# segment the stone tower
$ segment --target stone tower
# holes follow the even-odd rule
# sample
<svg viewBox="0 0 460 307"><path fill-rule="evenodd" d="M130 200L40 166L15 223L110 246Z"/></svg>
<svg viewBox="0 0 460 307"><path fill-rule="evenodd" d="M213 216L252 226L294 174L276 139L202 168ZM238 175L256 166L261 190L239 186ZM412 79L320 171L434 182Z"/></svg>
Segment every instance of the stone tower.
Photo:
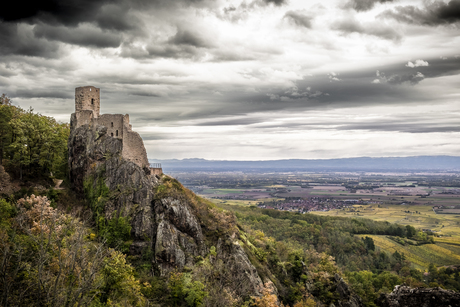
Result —
<svg viewBox="0 0 460 307"><path fill-rule="evenodd" d="M75 89L75 112L71 116L71 131L88 124L88 128L100 126L104 126L107 136L121 140L122 144L122 157L127 160L133 162L142 167L148 167L149 163L143 140L137 132L133 131L130 123L128 114L100 114L100 89L93 86L84 86ZM152 175L162 174L161 168L153 172Z"/></svg>
<svg viewBox="0 0 460 307"><path fill-rule="evenodd" d="M93 86L85 86L83 87L79 87L75 89L75 110L77 113L85 110L89 110L93 111L93 117L98 118L100 114L100 89Z"/></svg>

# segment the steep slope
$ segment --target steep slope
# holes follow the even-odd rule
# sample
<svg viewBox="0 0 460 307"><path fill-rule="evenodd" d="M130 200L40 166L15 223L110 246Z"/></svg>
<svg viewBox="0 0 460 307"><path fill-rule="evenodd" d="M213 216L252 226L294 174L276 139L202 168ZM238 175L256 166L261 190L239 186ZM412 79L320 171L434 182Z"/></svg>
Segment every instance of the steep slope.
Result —
<svg viewBox="0 0 460 307"><path fill-rule="evenodd" d="M99 234L106 238L107 243L120 247L134 256L142 256L151 255L152 274L164 276L175 270L181 271L188 269L208 255L213 254L209 258L213 263L221 265L223 270L231 277L222 286L240 296L260 295L263 289L263 282L238 241L239 233L234 216L222 211L196 196L171 177L150 175L150 171L122 158L123 146L122 140L108 136L106 127L97 125L86 125L76 128L72 120L69 141L69 161L70 177L73 188L87 197L94 215Z"/></svg>

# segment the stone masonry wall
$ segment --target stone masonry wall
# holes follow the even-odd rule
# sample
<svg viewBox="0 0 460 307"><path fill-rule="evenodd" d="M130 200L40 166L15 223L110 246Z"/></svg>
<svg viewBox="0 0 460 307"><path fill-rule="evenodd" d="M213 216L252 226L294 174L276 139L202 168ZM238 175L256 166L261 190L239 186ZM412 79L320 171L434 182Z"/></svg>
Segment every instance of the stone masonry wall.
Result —
<svg viewBox="0 0 460 307"><path fill-rule="evenodd" d="M75 123L76 127L79 127L83 125L92 123L93 117L93 111L91 110L82 110L82 111L74 113L75 115Z"/></svg>
<svg viewBox="0 0 460 307"><path fill-rule="evenodd" d="M92 86L87 86L83 87L79 87L75 89L75 112L72 116L72 130L87 124L96 126L97 125L103 126L107 128L107 135L114 138L121 139L123 146L122 155L125 159L133 162L142 167L147 167L149 164L143 141L139 134L131 130L131 126L129 122L129 115L115 114L106 114L100 115L100 89Z"/></svg>
<svg viewBox="0 0 460 307"><path fill-rule="evenodd" d="M107 133L108 135L116 138L123 139L124 121L124 115L120 114L104 114L97 118L97 123L106 127L107 129Z"/></svg>
<svg viewBox="0 0 460 307"><path fill-rule="evenodd" d="M75 89L75 110L78 114L78 112L84 110L92 110L94 113L94 118L99 117L100 111L100 89L93 86L86 86L84 87L79 87Z"/></svg>
<svg viewBox="0 0 460 307"><path fill-rule="evenodd" d="M129 126L124 125L123 134L123 149L122 156L126 159L132 161L140 166L148 166L149 164L146 151L144 145L143 140L137 132L131 130Z"/></svg>

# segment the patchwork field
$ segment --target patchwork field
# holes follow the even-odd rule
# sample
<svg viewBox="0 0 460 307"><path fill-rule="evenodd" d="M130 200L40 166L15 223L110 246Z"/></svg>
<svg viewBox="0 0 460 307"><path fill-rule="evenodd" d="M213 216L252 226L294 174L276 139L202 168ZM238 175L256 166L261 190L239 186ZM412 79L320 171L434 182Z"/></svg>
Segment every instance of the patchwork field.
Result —
<svg viewBox="0 0 460 307"><path fill-rule="evenodd" d="M371 205L363 206L356 205L351 208L337 209L324 212L311 212L320 215L352 217L360 217L380 221L387 221L404 225L410 225L420 229L429 229L438 235L452 237L452 240L460 242L460 216L451 214L438 214L434 212L431 206L425 205L409 205Z"/></svg>
<svg viewBox="0 0 460 307"><path fill-rule="evenodd" d="M431 262L437 266L460 265L460 188L457 174L370 174L344 173L326 174L322 173L250 174L202 174L188 175L188 179L196 193L216 203L244 206L257 205L262 207L303 213L308 212L313 214L354 218L364 218L413 226L419 231L432 231L435 235L435 244L417 245L402 245L384 236L372 236L377 247L390 252L397 251L404 254L416 268L426 270Z"/></svg>
<svg viewBox="0 0 460 307"><path fill-rule="evenodd" d="M460 246L452 245L443 243L439 244L427 244L419 246L409 245L402 245L385 236L371 235L358 235L361 237L367 236L372 238L377 247L391 253L398 251L399 253L403 253L406 258L413 263L414 267L422 270L426 270L431 262L437 266L460 265L460 254L459 252Z"/></svg>

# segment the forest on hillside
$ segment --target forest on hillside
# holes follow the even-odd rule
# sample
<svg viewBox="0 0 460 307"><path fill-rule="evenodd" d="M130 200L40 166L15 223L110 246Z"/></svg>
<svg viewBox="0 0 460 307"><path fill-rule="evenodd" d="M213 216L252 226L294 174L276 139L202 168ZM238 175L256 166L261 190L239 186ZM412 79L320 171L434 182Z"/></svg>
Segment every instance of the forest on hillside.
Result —
<svg viewBox="0 0 460 307"><path fill-rule="evenodd" d="M357 294L361 296L367 306L375 306L374 302L381 293L390 293L395 285L405 284L414 287L442 287L460 292L460 267L443 267L437 268L434 264L430 264L427 273L414 268L404 254L397 252L392 253L376 248L373 239L365 234L372 235L386 235L398 240L413 242L412 244L430 244L434 242L433 236L429 236L409 225L404 226L387 222L381 222L360 218L352 218L321 216L310 214L302 214L271 209L261 209L254 206L240 206L219 204L222 208L233 211L247 233L256 234L274 242L278 258L280 251L313 251L330 255ZM266 243L254 239L254 244L264 250ZM300 261L306 262L307 257L299 257ZM297 284L291 284L289 289L294 289ZM270 257L270 253L266 253L266 257ZM267 263L271 263L268 258Z"/></svg>

